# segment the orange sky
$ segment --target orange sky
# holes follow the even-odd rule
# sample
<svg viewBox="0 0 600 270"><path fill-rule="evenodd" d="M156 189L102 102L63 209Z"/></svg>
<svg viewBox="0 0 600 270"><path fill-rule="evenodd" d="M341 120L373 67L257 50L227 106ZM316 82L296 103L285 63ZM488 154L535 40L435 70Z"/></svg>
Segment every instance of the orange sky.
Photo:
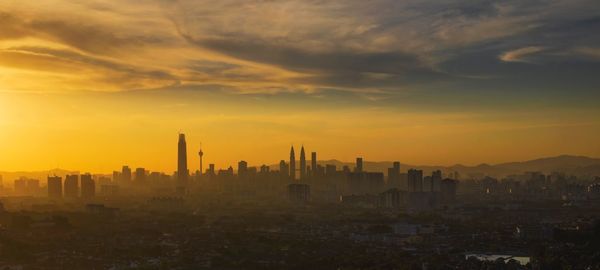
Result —
<svg viewBox="0 0 600 270"><path fill-rule="evenodd" d="M552 119L548 119L548 114L500 115L495 117L457 113L404 112L378 108L322 108L303 111L293 107L286 111L279 108L263 108L251 101L236 101L220 103L164 99L139 94L125 96L110 94L13 94L1 93L1 108L0 158L1 170L39 170L57 167L96 172L110 172L124 164L169 172L175 170L177 134L180 130L187 134L190 168L198 169L196 151L202 141L206 164L215 163L220 167L235 165L238 160L244 159L255 165L275 163L288 157L289 146L293 143L297 148L303 143L308 151L318 151L320 159L337 159L350 161L359 155L368 160L397 160L410 164L442 164L496 162L526 159L567 153L597 156L600 146L596 136L600 130L596 119L580 117L579 122L571 122L572 111L562 116L554 111Z"/></svg>
<svg viewBox="0 0 600 270"><path fill-rule="evenodd" d="M352 160L359 155L368 160L398 160L403 163L440 165L492 163L566 154L600 157L600 117L599 97L600 43L587 19L596 16L594 1L551 1L542 6L500 2L492 3L417 1L329 1L316 3L300 0L264 1L144 1L12 1L1 1L0 7L0 171L39 170L58 168L106 173L126 165L170 172L175 169L177 136L179 130L187 134L189 153L196 153L202 141L206 162L225 168L244 158L252 165L272 164L288 157L289 146L304 144L309 152L317 150L320 159ZM190 154L190 167L197 170L197 156ZM573 28L573 20L582 21Z"/></svg>

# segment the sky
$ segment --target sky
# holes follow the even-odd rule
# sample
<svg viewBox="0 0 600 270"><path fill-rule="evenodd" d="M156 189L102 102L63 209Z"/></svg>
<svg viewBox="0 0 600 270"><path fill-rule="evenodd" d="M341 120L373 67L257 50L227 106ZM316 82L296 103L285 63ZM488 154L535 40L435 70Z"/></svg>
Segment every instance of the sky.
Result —
<svg viewBox="0 0 600 270"><path fill-rule="evenodd" d="M11 171L59 168L96 172L118 170L122 165L171 172L176 168L178 132L187 134L190 170L198 169L197 150L203 147L205 162L227 167L245 159L251 165L272 164L288 157L290 145L318 152L319 158L349 161L360 155L366 160L436 165L494 163L568 154L600 157L600 6L596 0L499 1L369 0L221 0L217 1L165 0L76 1L56 0L2 0L0 4L0 170Z"/></svg>

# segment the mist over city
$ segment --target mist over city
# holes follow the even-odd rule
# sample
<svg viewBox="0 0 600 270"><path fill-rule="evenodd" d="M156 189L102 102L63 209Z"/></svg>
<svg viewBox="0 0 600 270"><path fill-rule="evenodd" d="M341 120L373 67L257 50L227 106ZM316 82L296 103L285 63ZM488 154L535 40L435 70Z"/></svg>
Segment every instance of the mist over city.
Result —
<svg viewBox="0 0 600 270"><path fill-rule="evenodd" d="M57 269L398 269L419 270L480 269L493 270L600 269L600 35L600 5L593 0L498 1L288 0L148 0L23 1L0 0L0 270Z"/></svg>

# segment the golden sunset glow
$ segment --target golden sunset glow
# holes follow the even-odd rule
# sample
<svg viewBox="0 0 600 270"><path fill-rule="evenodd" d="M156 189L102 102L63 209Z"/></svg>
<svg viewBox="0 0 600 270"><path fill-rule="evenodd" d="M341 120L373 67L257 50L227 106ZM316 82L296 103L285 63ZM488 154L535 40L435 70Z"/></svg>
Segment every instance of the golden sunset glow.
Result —
<svg viewBox="0 0 600 270"><path fill-rule="evenodd" d="M537 14L519 13L509 4L497 4L481 16L458 15L456 11L439 12L413 2L399 3L384 1L214 1L4 1L0 3L0 170L16 171L61 168L107 173L125 164L171 172L175 170L177 132L184 132L188 139L190 169L198 169L196 152L202 142L206 162L225 168L243 159L254 165L273 164L286 157L290 145L303 145L310 151L319 151L321 159L353 160L358 154L368 160L397 160L411 164L491 163L565 154L600 156L599 67L597 38L570 39L572 44L541 38L533 45L523 36L566 33L565 29L542 27L585 15L586 9L557 2ZM501 45L487 46L491 40ZM581 26L582 33L590 29Z"/></svg>

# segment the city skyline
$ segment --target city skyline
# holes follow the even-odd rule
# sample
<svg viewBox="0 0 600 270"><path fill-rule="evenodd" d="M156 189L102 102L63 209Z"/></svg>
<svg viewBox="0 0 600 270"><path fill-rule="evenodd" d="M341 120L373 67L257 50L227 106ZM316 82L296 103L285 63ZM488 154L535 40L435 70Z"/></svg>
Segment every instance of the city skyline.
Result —
<svg viewBox="0 0 600 270"><path fill-rule="evenodd" d="M180 186L185 186L188 181L188 177L192 177L199 172L203 174L210 171L231 169L237 162L239 170L242 163L244 168L253 168L258 169L259 167L278 168L283 172L285 167L285 174L289 176L292 181L301 181L310 176L316 166L343 164L355 164L354 172L362 172L364 169L364 162L370 162L373 164L382 164L389 163L394 169L395 173L399 173L400 164L403 164L404 170L409 172L417 167L428 167L433 171L439 171L439 168L465 167L490 166L524 162L531 162L564 158L569 159L585 159L584 163L600 159L593 157L570 155L565 154L551 157L539 157L535 159L527 160L513 160L509 162L492 164L488 163L468 164L463 164L455 163L450 165L405 163L395 160L364 160L364 156L356 156L354 161L346 161L334 158L318 160L316 150L311 148L311 155L310 164L307 164L304 144L301 144L300 158L296 159L294 144L290 145L289 159L281 159L278 163L273 161L263 163L249 162L243 159L239 159L233 162L220 166L213 163L209 162L209 168L203 167L204 156L204 152L200 146L197 158L199 160L194 160L194 155L191 156L192 160L188 161L188 152L186 138L184 133L178 132L178 139L176 165L176 170L161 170L137 164L133 166L127 164L122 166L123 174L127 171L125 179L131 182L132 176L131 167L136 168L136 176L141 169L145 173L155 172L160 173L168 173L173 172L174 178ZM76 172L86 174L92 172L96 174L103 174L107 175L111 173L109 172L86 170L72 170L56 167L47 171L62 170L66 172ZM384 173L388 170L387 175L393 174L390 168L379 168L374 171ZM6 173L13 173L26 172L28 171L3 171ZM570 166L574 166L575 161L565 161ZM194 163L199 164L198 168L194 168ZM552 165L556 170L561 166ZM448 173L457 173L455 170ZM232 169L237 173L238 169ZM113 174L116 172L113 167Z"/></svg>

